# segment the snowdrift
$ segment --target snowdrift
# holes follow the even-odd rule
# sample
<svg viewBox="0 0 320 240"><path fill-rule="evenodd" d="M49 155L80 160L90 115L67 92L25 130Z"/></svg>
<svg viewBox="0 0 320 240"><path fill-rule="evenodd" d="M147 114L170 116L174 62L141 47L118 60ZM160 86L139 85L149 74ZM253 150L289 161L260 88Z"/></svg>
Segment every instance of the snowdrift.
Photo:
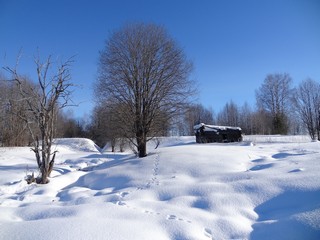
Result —
<svg viewBox="0 0 320 240"><path fill-rule="evenodd" d="M60 138L58 139L54 139L54 144L59 148L66 148L73 151L92 152L100 152L100 149L92 140L83 138Z"/></svg>
<svg viewBox="0 0 320 240"><path fill-rule="evenodd" d="M159 147L155 150L156 142L150 142L148 158L138 159L130 152L121 153L101 152L90 139L59 139L55 141L58 152L56 164L48 185L27 185L23 178L27 170L35 169L34 155L29 148L0 148L0 239L36 239L44 235L47 239L179 239L320 239L320 142L311 142L307 137L255 136L245 136L243 143L221 144L195 144L195 137L181 137L161 138Z"/></svg>

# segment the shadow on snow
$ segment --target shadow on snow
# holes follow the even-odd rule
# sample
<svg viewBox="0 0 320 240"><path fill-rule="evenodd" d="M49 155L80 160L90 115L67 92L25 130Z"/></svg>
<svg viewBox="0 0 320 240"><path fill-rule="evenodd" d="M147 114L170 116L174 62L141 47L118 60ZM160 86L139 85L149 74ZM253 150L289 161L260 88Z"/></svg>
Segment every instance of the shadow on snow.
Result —
<svg viewBox="0 0 320 240"><path fill-rule="evenodd" d="M318 215L310 213L320 210L320 190L315 191L291 191L285 192L260 205L255 208L255 212L259 215L258 221L253 226L253 231L251 234L250 239L308 239L320 239L320 216L309 217L312 215Z"/></svg>
<svg viewBox="0 0 320 240"><path fill-rule="evenodd" d="M62 190L57 196L62 201L68 201L70 197L68 192L71 188L78 187L87 188L93 190L99 190L108 189L110 190L109 194L111 194L119 191L119 190L130 186L129 184L132 179L125 175L125 173L122 175L113 176L109 174L112 173L112 168L116 166L126 165L130 164L134 165L139 163L141 161L131 154L124 154L120 155L116 154L104 154L104 157L111 160L98 165L88 167L80 170L82 171L89 172L78 179L78 180L62 189ZM85 157L88 158L101 158L101 154L95 154Z"/></svg>
<svg viewBox="0 0 320 240"><path fill-rule="evenodd" d="M307 154L305 153L298 153L294 154L283 152L285 153L279 153L272 155L272 158L277 159L281 159L293 156L302 156Z"/></svg>

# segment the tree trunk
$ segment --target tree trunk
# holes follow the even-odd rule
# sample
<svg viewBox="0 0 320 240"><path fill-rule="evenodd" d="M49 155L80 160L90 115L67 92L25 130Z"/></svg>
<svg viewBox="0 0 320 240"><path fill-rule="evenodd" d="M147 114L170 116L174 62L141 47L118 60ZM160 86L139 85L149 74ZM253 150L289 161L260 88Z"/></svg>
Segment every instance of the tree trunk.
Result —
<svg viewBox="0 0 320 240"><path fill-rule="evenodd" d="M42 167L41 170L41 178L36 182L40 184L45 184L49 183L49 178L48 180L49 174L48 169L47 169L44 167Z"/></svg>
<svg viewBox="0 0 320 240"><path fill-rule="evenodd" d="M139 158L142 158L147 156L146 149L146 145L147 141L146 140L146 136L142 131L138 131L136 135L137 142L137 146L138 154Z"/></svg>
<svg viewBox="0 0 320 240"><path fill-rule="evenodd" d="M147 156L146 149L146 143L145 141L141 141L139 145L138 144L138 148L139 158L142 158Z"/></svg>

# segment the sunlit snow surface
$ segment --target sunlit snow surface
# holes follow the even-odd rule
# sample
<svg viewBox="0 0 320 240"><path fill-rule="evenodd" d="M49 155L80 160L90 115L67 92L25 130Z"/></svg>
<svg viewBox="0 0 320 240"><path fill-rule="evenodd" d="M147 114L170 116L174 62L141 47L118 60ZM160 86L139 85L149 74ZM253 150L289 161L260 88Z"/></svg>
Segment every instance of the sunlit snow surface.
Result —
<svg viewBox="0 0 320 240"><path fill-rule="evenodd" d="M92 141L85 139L58 139L56 162L49 184L45 185L27 184L23 179L27 173L35 171L36 165L32 151L28 148L0 148L0 239L135 239L174 239L178 240L189 239L320 239L320 142L311 142L307 136L246 136L243 143L217 144L196 144L194 137L162 138L159 148L155 149L150 143L148 157L140 159L130 152L122 153L101 152Z"/></svg>

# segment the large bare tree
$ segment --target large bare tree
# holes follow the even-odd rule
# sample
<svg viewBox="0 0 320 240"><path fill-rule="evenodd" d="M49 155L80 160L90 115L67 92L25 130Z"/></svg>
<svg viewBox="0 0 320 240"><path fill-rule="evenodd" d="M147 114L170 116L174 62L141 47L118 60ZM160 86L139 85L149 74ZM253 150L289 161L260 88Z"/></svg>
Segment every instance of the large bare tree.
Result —
<svg viewBox="0 0 320 240"><path fill-rule="evenodd" d="M130 140L135 144L140 157L144 157L147 155L146 144L148 140L157 135L161 129L161 125L166 123L182 108L189 102L190 97L194 91L194 85L189 77L192 69L192 64L187 59L183 51L168 34L163 27L153 24L138 23L126 25L117 31L113 32L106 42L105 47L100 53L98 79L96 89L102 100L110 110L114 112L116 119L119 123L116 127Z"/></svg>
<svg viewBox="0 0 320 240"><path fill-rule="evenodd" d="M258 108L266 111L271 114L272 120L272 129L274 134L286 134L288 131L288 125L287 112L290 106L290 100L292 92L291 84L292 80L289 74L285 73L279 73L275 74L268 74L260 88L256 92L256 97Z"/></svg>
<svg viewBox="0 0 320 240"><path fill-rule="evenodd" d="M300 117L304 124L307 129L310 136L313 140L320 139L320 84L312 79L308 79L301 82L294 92L294 97L292 98L293 104Z"/></svg>
<svg viewBox="0 0 320 240"><path fill-rule="evenodd" d="M30 131L33 141L33 147L32 149L35 154L39 170L40 170L40 175L36 180L38 183L45 184L49 182L48 178L53 168L56 151L51 150L55 127L56 119L59 109L66 107L69 104L71 92L71 88L73 85L70 81L70 67L73 59L71 59L59 64L53 62L50 55L45 61L41 61L39 57L35 57L35 61L37 77L36 84L27 84L23 76L18 73L17 67L13 68L8 67L4 68L11 73L12 77L11 81L15 83L19 90L19 98L14 100L17 102L23 102L25 108L21 111L14 113L22 119Z"/></svg>

